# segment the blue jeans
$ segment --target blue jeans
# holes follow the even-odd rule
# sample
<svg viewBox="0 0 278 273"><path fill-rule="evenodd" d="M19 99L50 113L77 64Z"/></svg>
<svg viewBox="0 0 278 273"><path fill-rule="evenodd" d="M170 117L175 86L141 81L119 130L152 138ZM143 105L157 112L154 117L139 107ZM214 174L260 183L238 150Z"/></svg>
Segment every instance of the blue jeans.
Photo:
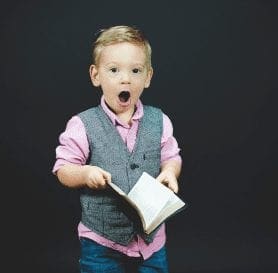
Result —
<svg viewBox="0 0 278 273"><path fill-rule="evenodd" d="M168 273L168 265L165 246L158 251L154 253L149 259L144 260L140 257L129 257L122 253L107 247L101 245L89 239L85 238L80 238L81 247L80 266L80 272L83 273Z"/></svg>

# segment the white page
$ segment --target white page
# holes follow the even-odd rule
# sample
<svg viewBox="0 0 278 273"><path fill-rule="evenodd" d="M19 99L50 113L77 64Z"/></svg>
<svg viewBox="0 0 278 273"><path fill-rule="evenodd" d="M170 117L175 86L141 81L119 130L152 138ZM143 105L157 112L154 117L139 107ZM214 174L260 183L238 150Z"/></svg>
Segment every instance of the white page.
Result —
<svg viewBox="0 0 278 273"><path fill-rule="evenodd" d="M146 228L150 225L152 221L160 212L166 204L171 196L173 195L173 192L154 178L148 174L144 172L140 178L132 189L128 194L128 195L139 208L144 215Z"/></svg>
<svg viewBox="0 0 278 273"><path fill-rule="evenodd" d="M123 196L126 196L126 194L115 184L111 182L107 182L117 193Z"/></svg>
<svg viewBox="0 0 278 273"><path fill-rule="evenodd" d="M147 231L155 229L158 225L166 219L168 218L168 216L175 212L177 210L181 209L185 204L179 197L173 194L171 198L166 205L164 211L159 215L158 216L154 222L149 226L149 230ZM148 231L147 233L149 233Z"/></svg>

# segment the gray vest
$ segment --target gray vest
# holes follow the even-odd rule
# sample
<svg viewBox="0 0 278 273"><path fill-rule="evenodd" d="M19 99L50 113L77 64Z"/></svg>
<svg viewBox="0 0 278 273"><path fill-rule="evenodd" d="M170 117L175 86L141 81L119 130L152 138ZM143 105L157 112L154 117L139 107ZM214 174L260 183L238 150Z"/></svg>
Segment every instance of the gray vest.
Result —
<svg viewBox="0 0 278 273"><path fill-rule="evenodd" d="M86 164L98 166L111 173L112 178L112 182L119 186L125 193L129 192L144 171L155 177L159 174L160 170L161 146L161 140L163 125L162 112L160 109L149 106L144 106L144 115L140 121L135 145L133 151L130 153L114 125L101 106L86 110L78 115L81 119L85 127L91 153ZM80 197L82 212L81 220L83 224L95 232L119 244L126 245L133 239L134 235L138 234L148 243L152 242L153 238L159 227L155 231L148 235L143 232L139 218L131 206L111 189L108 187L104 190L94 190L87 188L82 189Z"/></svg>

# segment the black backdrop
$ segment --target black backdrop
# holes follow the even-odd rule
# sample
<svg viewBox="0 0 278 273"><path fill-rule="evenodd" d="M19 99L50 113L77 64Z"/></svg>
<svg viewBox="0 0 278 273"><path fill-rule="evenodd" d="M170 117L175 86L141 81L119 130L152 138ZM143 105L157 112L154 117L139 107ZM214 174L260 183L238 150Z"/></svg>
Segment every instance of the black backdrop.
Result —
<svg viewBox="0 0 278 273"><path fill-rule="evenodd" d="M2 260L9 265L5 272L17 272L21 271L41 273L59 272L78 273L79 246L75 230L80 215L77 191L62 187L51 173L55 158L55 147L68 119L76 113L98 103L100 93L90 85L88 70L90 62L91 43L98 29L118 24L135 25L144 31L152 44L153 54L154 77L151 86L142 96L144 103L161 107L172 119L184 162L180 182L180 195L191 204L189 209L177 215L168 222L168 249L171 272L234 273L277 272L277 180L278 176L277 165L278 138L277 119L278 115L277 102L277 45L277 4L272 1L75 1L74 0L1 1L0 21L1 105L1 176L2 224L4 239L0 248L6 253Z"/></svg>

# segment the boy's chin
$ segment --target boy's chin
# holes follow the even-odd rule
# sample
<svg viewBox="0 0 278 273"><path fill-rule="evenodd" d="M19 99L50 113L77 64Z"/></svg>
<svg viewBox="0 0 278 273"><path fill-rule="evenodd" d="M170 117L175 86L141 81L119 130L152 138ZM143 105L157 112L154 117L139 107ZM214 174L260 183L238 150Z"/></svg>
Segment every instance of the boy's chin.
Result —
<svg viewBox="0 0 278 273"><path fill-rule="evenodd" d="M119 114L123 114L127 112L133 111L135 107L135 106L131 101L127 103L126 102L124 103L118 101L115 105L112 106L110 105L106 102L107 107L115 114L117 115Z"/></svg>
<svg viewBox="0 0 278 273"><path fill-rule="evenodd" d="M134 107L134 105L132 104L130 104L126 106L119 106L115 109L114 110L113 109L114 113L118 114L122 114L127 113L133 111Z"/></svg>

